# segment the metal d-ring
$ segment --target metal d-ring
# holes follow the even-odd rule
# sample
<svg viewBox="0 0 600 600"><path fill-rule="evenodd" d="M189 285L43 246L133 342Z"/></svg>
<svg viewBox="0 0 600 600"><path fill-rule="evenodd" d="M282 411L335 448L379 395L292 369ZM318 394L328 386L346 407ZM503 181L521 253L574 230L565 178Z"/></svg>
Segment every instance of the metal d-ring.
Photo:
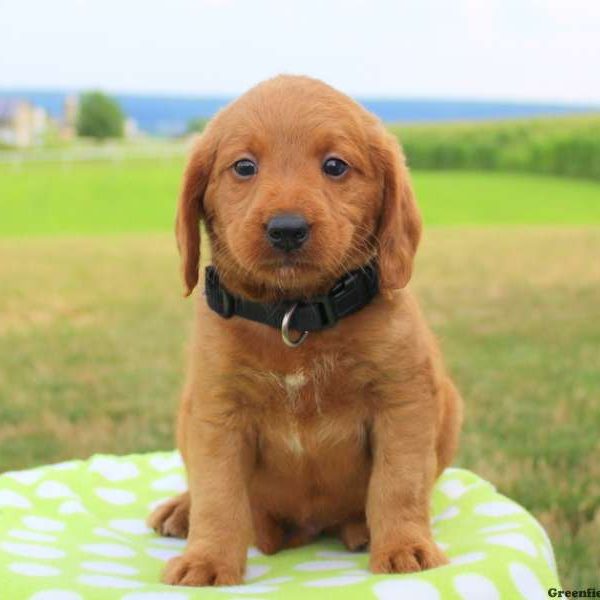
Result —
<svg viewBox="0 0 600 600"><path fill-rule="evenodd" d="M295 303L288 309L284 315L282 322L281 329L281 333L283 341L287 346L293 348L297 347L302 344L308 335L309 331L303 331L298 338L294 340L290 338L289 325L294 312L299 304Z"/></svg>

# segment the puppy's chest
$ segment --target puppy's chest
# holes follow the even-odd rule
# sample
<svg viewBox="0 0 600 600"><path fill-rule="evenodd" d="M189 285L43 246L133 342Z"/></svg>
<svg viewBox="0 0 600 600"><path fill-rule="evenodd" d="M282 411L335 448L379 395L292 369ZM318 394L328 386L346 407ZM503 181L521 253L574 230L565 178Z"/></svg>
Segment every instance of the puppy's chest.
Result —
<svg viewBox="0 0 600 600"><path fill-rule="evenodd" d="M333 449L345 449L349 454L365 447L368 413L360 388L349 374L344 375L332 364L320 364L314 369L299 369L290 373L276 374L277 388L272 390L263 407L257 414L259 445L267 464L270 458L275 459L278 454L292 456L301 461L320 461L326 452L330 457Z"/></svg>
<svg viewBox="0 0 600 600"><path fill-rule="evenodd" d="M305 462L322 458L324 454L331 458L331 449L346 450L346 454L362 453L365 447L369 415L368 403L365 392L365 372L358 376L359 370L352 359L334 354L322 354L290 369L283 370L252 368L243 370L243 386L236 385L240 400L240 411L253 426L264 465L292 458Z"/></svg>
<svg viewBox="0 0 600 600"><path fill-rule="evenodd" d="M353 375L355 370L349 360L333 355L322 355L314 359L285 370L255 368L250 370L250 376L246 378L246 395L254 397L249 408L258 414L266 412L271 419L279 417L304 419L352 410L355 405L360 404L360 398L363 392L363 385Z"/></svg>

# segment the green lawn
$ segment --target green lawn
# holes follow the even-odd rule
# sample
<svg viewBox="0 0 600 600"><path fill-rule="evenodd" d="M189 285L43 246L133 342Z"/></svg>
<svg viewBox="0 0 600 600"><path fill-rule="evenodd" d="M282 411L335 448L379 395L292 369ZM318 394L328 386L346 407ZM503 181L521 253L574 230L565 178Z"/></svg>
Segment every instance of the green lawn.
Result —
<svg viewBox="0 0 600 600"><path fill-rule="evenodd" d="M416 173L416 186L429 226L418 258L414 286L466 400L466 423L458 464L473 469L531 510L546 525L557 551L563 585L567 588L593 585L600 570L600 353L600 236L599 185L534 177L459 173ZM0 383L0 471L100 452L131 452L173 447L173 418L184 365L184 351L194 302L181 300L177 261L172 234L155 230L170 230L181 160L154 163L27 166L23 172L4 167L0 175ZM568 211L566 222L584 226L559 226L561 211ZM495 221L519 226L493 226Z"/></svg>
<svg viewBox="0 0 600 600"><path fill-rule="evenodd" d="M18 166L0 165L0 235L80 234L128 232L163 231L170 228L174 217L174 206L184 159L163 159L165 160L105 162L25 163Z"/></svg>
<svg viewBox="0 0 600 600"><path fill-rule="evenodd" d="M164 159L160 161L135 161L80 163L73 162L42 164L26 163L20 166L0 165L0 235L63 234L163 231L171 227L183 159ZM436 225L535 224L600 224L600 187L598 183L541 176L449 171L445 172L415 172L414 177L415 186L427 224Z"/></svg>

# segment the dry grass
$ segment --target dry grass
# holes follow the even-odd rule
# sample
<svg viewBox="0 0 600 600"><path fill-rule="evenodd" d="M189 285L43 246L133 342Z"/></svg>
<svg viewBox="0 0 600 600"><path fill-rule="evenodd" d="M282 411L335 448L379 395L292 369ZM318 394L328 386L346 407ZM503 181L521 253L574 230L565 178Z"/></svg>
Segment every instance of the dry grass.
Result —
<svg viewBox="0 0 600 600"><path fill-rule="evenodd" d="M549 530L558 553L563 583L568 589L592 584L600 571L600 465L599 461L600 391L600 230L576 228L490 228L430 228L420 255L414 284L467 402L467 418L459 463L477 471L535 513ZM181 300L174 245L170 234L0 240L0 470L104 452L122 453L172 447L173 414L182 374L184 349L193 303Z"/></svg>

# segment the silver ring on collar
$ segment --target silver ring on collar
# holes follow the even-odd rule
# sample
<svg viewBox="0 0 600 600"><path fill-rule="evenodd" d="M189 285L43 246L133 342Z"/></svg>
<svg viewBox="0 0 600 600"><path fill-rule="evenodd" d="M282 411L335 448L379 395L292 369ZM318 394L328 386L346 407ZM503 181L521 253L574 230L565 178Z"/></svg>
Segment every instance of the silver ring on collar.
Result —
<svg viewBox="0 0 600 600"><path fill-rule="evenodd" d="M298 338L294 339L296 340L291 339L290 334L289 327L292 316L298 305L298 303L295 303L288 309L284 315L282 322L281 328L281 332L282 338L284 343L289 347L295 348L302 344L308 335L309 331L303 331Z"/></svg>

